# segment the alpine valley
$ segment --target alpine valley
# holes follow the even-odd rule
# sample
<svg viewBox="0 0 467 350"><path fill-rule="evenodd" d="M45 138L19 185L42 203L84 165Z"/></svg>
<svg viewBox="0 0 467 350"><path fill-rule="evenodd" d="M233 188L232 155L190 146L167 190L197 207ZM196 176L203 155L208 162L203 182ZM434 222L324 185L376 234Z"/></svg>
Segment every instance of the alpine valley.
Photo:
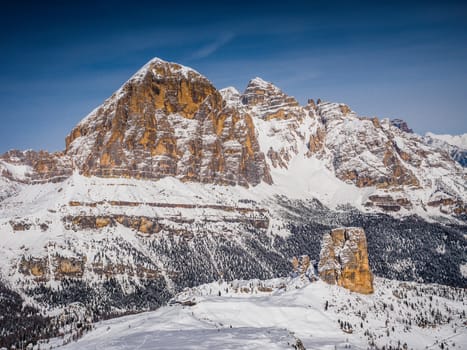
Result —
<svg viewBox="0 0 467 350"><path fill-rule="evenodd" d="M271 83L258 78L250 80L243 94L231 87L220 90L195 70L156 58L148 62L116 92L75 126L66 138L65 150L58 152L10 150L0 157L0 347L28 345L47 349L77 340L70 348L122 349L147 348L183 349L216 348L320 349L339 348L466 348L467 226L466 136L415 135L404 121L359 116L348 105L310 99L305 107Z"/></svg>

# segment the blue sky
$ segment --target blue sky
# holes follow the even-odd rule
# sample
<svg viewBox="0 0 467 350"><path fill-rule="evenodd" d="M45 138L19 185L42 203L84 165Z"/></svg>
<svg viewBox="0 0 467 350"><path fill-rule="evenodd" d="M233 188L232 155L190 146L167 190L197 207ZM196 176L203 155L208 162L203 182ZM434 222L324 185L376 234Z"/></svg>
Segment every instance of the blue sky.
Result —
<svg viewBox="0 0 467 350"><path fill-rule="evenodd" d="M84 116L101 103L147 61L155 56L193 67L211 80L216 87L234 86L242 91L250 79L259 76L274 83L304 104L307 98L344 102L361 115L405 119L417 133L467 133L467 109L464 104L467 97L467 2L443 1L436 2L384 1L285 1L280 4L255 1L172 2L119 1L81 1L71 4L65 1L17 2L4 6L0 15L0 104L1 108L0 153L12 148L56 150L64 149L64 137Z"/></svg>

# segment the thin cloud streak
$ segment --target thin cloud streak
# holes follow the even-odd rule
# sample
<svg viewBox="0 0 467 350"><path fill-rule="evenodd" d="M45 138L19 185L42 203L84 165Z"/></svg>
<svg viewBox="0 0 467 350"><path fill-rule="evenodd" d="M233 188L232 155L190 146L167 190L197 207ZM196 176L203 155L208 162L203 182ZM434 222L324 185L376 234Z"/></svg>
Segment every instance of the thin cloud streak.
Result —
<svg viewBox="0 0 467 350"><path fill-rule="evenodd" d="M230 33L225 33L216 40L213 42L200 48L200 49L194 52L191 57L193 59L199 59L206 58L210 56L217 51L222 47L227 44L234 39L235 35L236 34Z"/></svg>

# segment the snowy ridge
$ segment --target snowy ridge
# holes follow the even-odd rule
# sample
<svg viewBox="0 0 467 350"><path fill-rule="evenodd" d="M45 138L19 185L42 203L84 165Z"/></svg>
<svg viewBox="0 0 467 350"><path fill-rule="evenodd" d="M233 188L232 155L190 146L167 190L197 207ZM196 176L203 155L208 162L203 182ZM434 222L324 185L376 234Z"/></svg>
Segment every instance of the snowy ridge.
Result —
<svg viewBox="0 0 467 350"><path fill-rule="evenodd" d="M440 150L448 153L452 159L459 163L463 168L467 167L467 134L453 136L451 135L438 135L431 133L427 133L424 138L423 138L426 144L436 147Z"/></svg>
<svg viewBox="0 0 467 350"><path fill-rule="evenodd" d="M189 78L192 73L196 75L201 76L201 74L192 68L173 62L166 61L160 58L156 57L147 62L141 69L136 72L130 80L136 80L140 79L145 76L148 70L155 65L165 65L169 64L170 66L175 68L174 71L182 73L184 77Z"/></svg>
<svg viewBox="0 0 467 350"><path fill-rule="evenodd" d="M431 138L440 140L445 142L453 146L456 146L462 149L467 149L467 133L460 135L437 134L436 134L429 132L425 134L427 135L426 136Z"/></svg>
<svg viewBox="0 0 467 350"><path fill-rule="evenodd" d="M253 85L261 89L267 90L271 90L275 93L281 93L281 90L276 86L272 83L266 81L259 77L254 77L256 78L251 79L248 85Z"/></svg>
<svg viewBox="0 0 467 350"><path fill-rule="evenodd" d="M240 92L234 87L227 87L220 90L219 91L227 105L227 106L232 107L238 108L240 104Z"/></svg>

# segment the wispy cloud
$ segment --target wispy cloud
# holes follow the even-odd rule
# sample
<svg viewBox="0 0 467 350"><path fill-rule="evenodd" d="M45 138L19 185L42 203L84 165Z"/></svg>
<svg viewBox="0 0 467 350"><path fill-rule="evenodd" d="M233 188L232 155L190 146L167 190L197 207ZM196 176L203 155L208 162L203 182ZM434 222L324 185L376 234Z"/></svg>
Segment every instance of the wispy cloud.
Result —
<svg viewBox="0 0 467 350"><path fill-rule="evenodd" d="M193 53L191 57L193 59L198 59L205 58L211 55L218 50L223 46L230 42L235 36L235 34L230 32L231 33L225 33L223 34L214 41L202 47Z"/></svg>

